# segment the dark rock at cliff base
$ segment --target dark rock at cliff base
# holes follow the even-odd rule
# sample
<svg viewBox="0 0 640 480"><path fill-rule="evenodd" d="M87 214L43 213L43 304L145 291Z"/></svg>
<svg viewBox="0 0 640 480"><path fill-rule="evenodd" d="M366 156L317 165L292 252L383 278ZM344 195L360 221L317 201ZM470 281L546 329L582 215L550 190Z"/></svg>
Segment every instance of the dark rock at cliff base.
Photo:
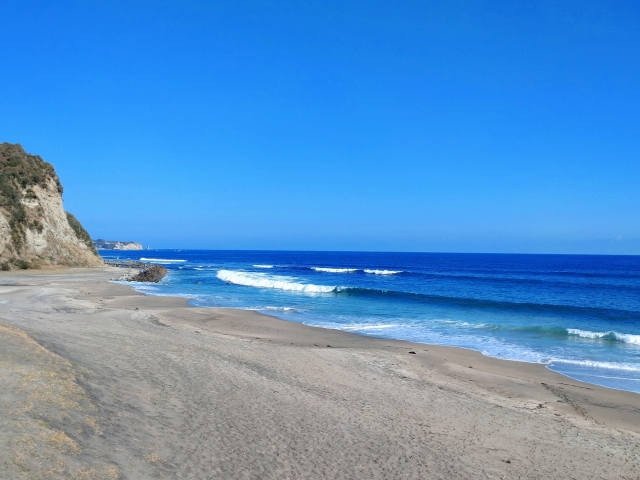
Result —
<svg viewBox="0 0 640 480"><path fill-rule="evenodd" d="M130 281L143 282L152 282L156 283L163 279L167 275L168 271L165 267L158 265L151 265L151 266L143 270L129 279Z"/></svg>

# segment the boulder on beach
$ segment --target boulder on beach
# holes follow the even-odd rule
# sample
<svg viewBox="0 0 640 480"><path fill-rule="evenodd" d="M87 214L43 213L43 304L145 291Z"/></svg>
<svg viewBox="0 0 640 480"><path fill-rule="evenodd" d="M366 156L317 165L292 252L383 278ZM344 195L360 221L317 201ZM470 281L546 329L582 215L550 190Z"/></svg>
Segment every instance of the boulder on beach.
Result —
<svg viewBox="0 0 640 480"><path fill-rule="evenodd" d="M160 265L151 265L130 278L129 277L129 281L142 282L152 282L156 283L163 279L167 275L168 271L166 268Z"/></svg>

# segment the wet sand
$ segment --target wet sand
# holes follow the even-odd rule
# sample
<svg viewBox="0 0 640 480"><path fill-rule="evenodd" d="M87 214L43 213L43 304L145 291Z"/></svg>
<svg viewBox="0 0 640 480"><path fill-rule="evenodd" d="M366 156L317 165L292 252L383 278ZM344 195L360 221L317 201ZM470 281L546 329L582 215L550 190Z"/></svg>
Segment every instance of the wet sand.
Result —
<svg viewBox="0 0 640 480"><path fill-rule="evenodd" d="M145 296L108 280L123 273L114 268L0 274L0 478L557 478L640 478L640 395L580 383L535 364L495 360L467 350L364 337L348 333L309 327L249 311L187 307L187 299Z"/></svg>

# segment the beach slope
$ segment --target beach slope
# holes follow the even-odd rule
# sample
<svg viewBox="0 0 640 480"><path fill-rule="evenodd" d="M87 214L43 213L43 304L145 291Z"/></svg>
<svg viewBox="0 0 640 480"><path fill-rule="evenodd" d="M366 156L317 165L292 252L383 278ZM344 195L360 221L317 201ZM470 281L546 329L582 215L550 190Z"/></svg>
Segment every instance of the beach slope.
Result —
<svg viewBox="0 0 640 480"><path fill-rule="evenodd" d="M536 365L496 360L471 351L371 338L291 323L253 312L188 307L185 299L142 296L127 286L108 282L122 273L111 268L1 274L0 285L0 478L421 478L638 478L640 474L640 395L580 383Z"/></svg>

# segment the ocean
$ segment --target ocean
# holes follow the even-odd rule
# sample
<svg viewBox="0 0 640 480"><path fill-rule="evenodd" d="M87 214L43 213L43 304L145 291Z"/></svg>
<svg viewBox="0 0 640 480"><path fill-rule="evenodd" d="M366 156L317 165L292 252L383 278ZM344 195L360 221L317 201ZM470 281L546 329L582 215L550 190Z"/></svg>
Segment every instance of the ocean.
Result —
<svg viewBox="0 0 640 480"><path fill-rule="evenodd" d="M491 357L544 364L550 369L584 382L640 393L640 256L620 256L406 253L243 251L165 250L137 251L104 251L100 254L106 259L136 259L165 265L170 273L161 284L135 284L134 288L146 294L189 297L193 306L249 309L270 314L285 320L372 336L473 349Z"/></svg>

